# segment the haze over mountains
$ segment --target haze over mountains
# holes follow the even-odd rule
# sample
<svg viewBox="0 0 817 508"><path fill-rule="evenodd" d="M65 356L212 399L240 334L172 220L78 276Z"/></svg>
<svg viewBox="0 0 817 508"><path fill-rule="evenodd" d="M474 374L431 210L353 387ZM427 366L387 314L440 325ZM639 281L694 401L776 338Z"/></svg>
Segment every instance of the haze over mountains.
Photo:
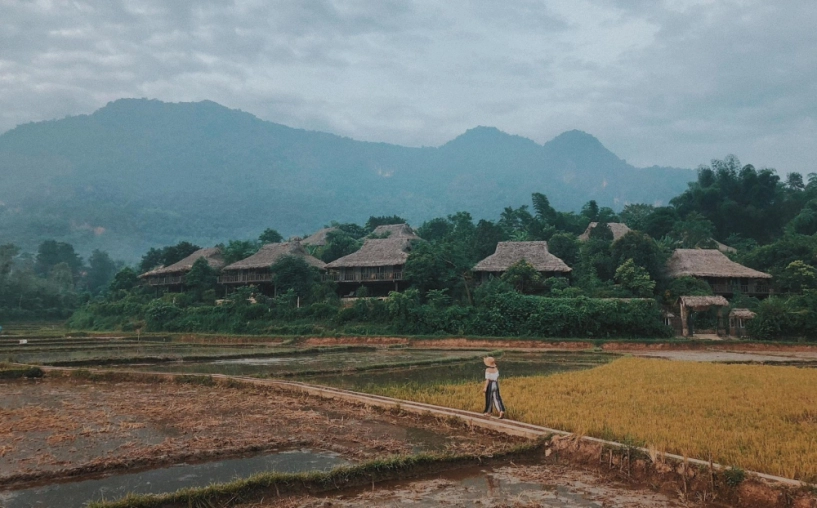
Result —
<svg viewBox="0 0 817 508"><path fill-rule="evenodd" d="M72 242L83 254L100 247L119 259L136 260L147 248L189 240L204 246L232 239L254 238L269 226L287 236L307 234L333 220L363 223L371 215L401 215L417 226L425 220L464 210L479 218L497 219L503 207L529 204L531 192L543 192L558 210L577 210L590 199L618 210L627 202L665 203L683 190L696 175L686 168L635 168L617 157L592 136L580 131L565 132L543 145L487 127L474 128L442 146L417 148L359 141L330 134L285 127L208 101L196 103L164 103L156 100L121 99L91 114L23 125L0 135L0 243L12 242L32 251L43 238Z"/></svg>

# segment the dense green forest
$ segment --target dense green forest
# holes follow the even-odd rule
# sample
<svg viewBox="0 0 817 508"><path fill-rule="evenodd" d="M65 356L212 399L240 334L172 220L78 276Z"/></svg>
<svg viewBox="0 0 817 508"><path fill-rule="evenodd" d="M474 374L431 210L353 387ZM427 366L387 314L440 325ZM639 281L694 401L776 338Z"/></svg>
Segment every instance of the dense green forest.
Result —
<svg viewBox="0 0 817 508"><path fill-rule="evenodd" d="M177 261L199 248L188 241L147 251L137 266L118 267L105 252L95 251L85 263L67 243L44 241L34 256L23 253L13 245L0 246L0 314L5 319L65 317L71 314L69 325L81 329L104 329L306 334L319 333L392 333L570 337L663 337L672 333L663 323L660 308L672 305L680 295L711 295L708 283L692 278L666 279L662 269L674 248L714 248L717 240L737 249L728 255L742 264L772 274L775 295L761 301L738 294L731 304L756 310L758 317L750 322L749 332L757 339L813 339L817 332L817 175L789 174L783 182L773 170L743 166L732 156L699 168L697 180L662 208L640 203L628 205L619 213L589 200L579 213L557 211L543 193L533 193L531 204L505 208L497 220L475 219L466 211L426 221L415 230L424 241L416 242L404 269L411 288L383 299L359 299L351 306L342 305L334 283L322 282L318 271L296 258L286 258L273 266L278 296L265 295L252 286L227 294L216 282L216 273L201 259L187 275L185 292L160 294L138 283L138 273ZM494 251L498 242L509 240L548 240L549 250L574 269L569 277L544 278L524 261L513 266L500 278L477 286L470 268ZM373 216L363 225L338 222L326 245L311 250L326 263L355 251L377 225L404 222L400 216ZM255 253L262 244L283 239L277 231L267 228L258 239L232 239L220 245L228 263ZM633 230L616 241L607 227L595 227L586 242L577 237L592 223L624 222ZM356 296L369 296L364 288Z"/></svg>

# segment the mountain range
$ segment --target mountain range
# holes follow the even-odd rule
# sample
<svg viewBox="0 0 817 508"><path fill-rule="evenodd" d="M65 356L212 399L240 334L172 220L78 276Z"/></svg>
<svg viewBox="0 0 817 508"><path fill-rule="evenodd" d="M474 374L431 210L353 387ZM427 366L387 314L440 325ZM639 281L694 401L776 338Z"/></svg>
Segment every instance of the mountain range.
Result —
<svg viewBox="0 0 817 508"><path fill-rule="evenodd" d="M0 243L15 243L31 251L46 237L71 242L84 254L99 247L117 258L132 262L150 247L172 244L184 239L206 246L232 239L254 238L268 226L286 235L306 235L332 221L363 223L371 215L401 215L417 226L427 219L467 210L476 218L497 219L503 208L529 203L531 192L544 192L557 210L577 210L590 199L619 210L626 203L644 202L661 204L683 191L696 174L688 169L659 167L635 168L608 150L592 135L579 131L568 131L543 144L490 127L477 127L438 147L412 147L360 141L331 134L286 127L212 102L172 103L142 99L120 99L90 114L21 125L0 135Z"/></svg>

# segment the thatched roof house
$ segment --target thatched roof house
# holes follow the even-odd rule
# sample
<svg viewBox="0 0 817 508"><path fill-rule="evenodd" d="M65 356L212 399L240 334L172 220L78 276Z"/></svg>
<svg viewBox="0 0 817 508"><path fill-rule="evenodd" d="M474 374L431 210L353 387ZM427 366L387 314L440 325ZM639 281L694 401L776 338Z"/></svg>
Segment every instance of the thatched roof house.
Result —
<svg viewBox="0 0 817 508"><path fill-rule="evenodd" d="M412 248L412 242L416 240L416 236L399 236L394 237L366 239L358 251L338 259L326 265L326 269L332 271L324 278L339 283L374 284L386 282L393 283L395 290L399 289L398 282L403 280L403 269Z"/></svg>
<svg viewBox="0 0 817 508"><path fill-rule="evenodd" d="M406 224L394 224L392 225L385 225L377 226L371 234L372 237L387 238L396 238L419 239L419 238L410 226Z"/></svg>
<svg viewBox="0 0 817 508"><path fill-rule="evenodd" d="M315 246L313 247L325 246L327 242L327 235L340 229L336 227L329 227L321 229L309 236L300 241L301 244L307 246Z"/></svg>
<svg viewBox="0 0 817 508"><path fill-rule="evenodd" d="M625 224L621 223L606 223L613 235L613 241L618 240L632 230ZM599 222L591 222L583 233L577 238L581 241L585 241L589 240L591 231L598 226Z"/></svg>
<svg viewBox="0 0 817 508"><path fill-rule="evenodd" d="M223 284L243 284L264 283L272 281L272 275L269 269L274 264L287 256L292 256L301 258L308 264L321 270L325 270L325 263L307 253L299 241L266 244L256 253L249 257L229 265L222 270L222 274L219 278L219 282Z"/></svg>
<svg viewBox="0 0 817 508"><path fill-rule="evenodd" d="M676 249L667 263L667 272L669 277L674 278L683 276L729 278L741 278L770 279L771 275L744 266L731 260L718 249Z"/></svg>
<svg viewBox="0 0 817 508"><path fill-rule="evenodd" d="M768 285L771 275L744 266L731 260L718 249L676 249L666 265L667 275L671 278L690 276L706 280L712 287L715 294L731 294L738 292L760 296L768 295L770 290Z"/></svg>
<svg viewBox="0 0 817 508"><path fill-rule="evenodd" d="M572 271L562 260L549 252L545 241L530 241L526 242L498 242L495 253L479 262L472 270L475 273L480 273L482 279L486 279L492 275L497 275L504 272L513 265L524 260L533 266L537 271L547 274L566 274Z"/></svg>
<svg viewBox="0 0 817 508"><path fill-rule="evenodd" d="M195 262L200 258L204 258L210 267L216 270L220 270L225 264L221 251L218 247L199 249L198 250L179 261L166 267L161 267L142 274L140 277L146 280L149 285L157 286L170 285L181 285L183 282L183 275L190 270Z"/></svg>

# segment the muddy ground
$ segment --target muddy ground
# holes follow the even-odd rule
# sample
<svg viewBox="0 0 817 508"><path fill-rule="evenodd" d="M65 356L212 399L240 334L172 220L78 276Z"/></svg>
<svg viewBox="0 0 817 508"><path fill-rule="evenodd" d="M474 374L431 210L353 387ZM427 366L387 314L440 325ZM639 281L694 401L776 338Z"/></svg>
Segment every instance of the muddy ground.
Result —
<svg viewBox="0 0 817 508"><path fill-rule="evenodd" d="M302 508L380 506L451 507L479 506L488 507L526 507L662 508L689 506L677 497L643 488L635 489L623 481L616 481L592 472L562 465L526 464L491 467L470 467L411 480L378 484L373 488L358 489L321 495L306 495L242 505L242 508L269 508L273 507Z"/></svg>
<svg viewBox="0 0 817 508"><path fill-rule="evenodd" d="M36 381L25 380L0 382L0 487L8 488L32 482L40 482L75 476L143 468L176 463L303 447L335 451L352 460L363 460L395 454L429 451L479 452L489 454L519 443L519 439L496 435L428 417L405 415L398 416L346 403L338 404L326 400L258 387L209 386L171 382L153 383L88 381L56 376Z"/></svg>

